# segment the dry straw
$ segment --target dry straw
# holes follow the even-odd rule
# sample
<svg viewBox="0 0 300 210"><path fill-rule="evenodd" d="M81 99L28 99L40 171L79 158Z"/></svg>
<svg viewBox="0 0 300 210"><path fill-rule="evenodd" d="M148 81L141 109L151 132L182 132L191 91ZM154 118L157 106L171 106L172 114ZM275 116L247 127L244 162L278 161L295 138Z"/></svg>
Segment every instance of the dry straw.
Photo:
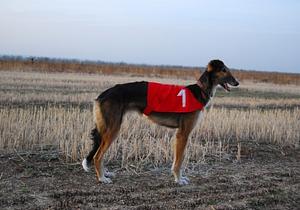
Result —
<svg viewBox="0 0 300 210"><path fill-rule="evenodd" d="M204 161L207 155L217 156L221 158L230 151L228 151L229 145L236 144L241 141L258 142L271 142L282 146L299 147L300 134L298 130L300 126L300 113L298 108L291 110L271 110L267 111L251 110L245 111L239 110L213 109L207 112L201 123L197 124L193 132L190 137L189 145L186 152L186 159L191 162ZM91 110L82 110L78 108L69 108L71 109L48 107L40 107L38 108L24 109L20 108L10 109L0 109L0 116L1 120L0 129L0 146L1 150L10 151L14 149L21 150L32 149L49 145L57 145L63 153L67 161L76 161L80 160L88 153L92 142L88 139L89 131L93 128L92 115ZM139 167L150 164L157 166L171 162L172 158L171 142L174 135L174 130L161 127L154 124L134 113L130 113L125 116L119 136L112 145L107 155L107 160L120 160L122 165L135 164Z"/></svg>
<svg viewBox="0 0 300 210"><path fill-rule="evenodd" d="M182 80L121 76L107 76L92 74L57 73L17 72L2 71L0 79L0 152L8 152L21 150L25 151L34 149L47 147L51 145L58 147L67 161L77 161L82 159L89 151L92 143L88 138L90 130L94 127L93 123L91 102L101 91L118 83L143 80L149 80L167 83L186 84L194 83L194 80ZM233 158L241 158L243 151L248 142L258 143L263 142L270 142L282 146L299 147L300 131L300 113L298 108L300 103L299 86L291 85L271 85L251 83L241 84L238 94L234 96L234 92L223 97L216 97L214 101L215 107L206 113L201 123L197 124L191 136L186 152L186 160L189 164L205 161L208 157L225 158L234 151ZM141 168L148 165L157 166L172 163L172 140L175 131L167 128L157 126L135 113L128 113L125 117L119 136L114 142L107 155L107 161L118 161L124 168L132 164L136 168ZM250 97L242 94L259 90L260 94L271 90L275 90L268 99L261 97ZM278 98L277 92L282 95L293 96L288 98Z"/></svg>

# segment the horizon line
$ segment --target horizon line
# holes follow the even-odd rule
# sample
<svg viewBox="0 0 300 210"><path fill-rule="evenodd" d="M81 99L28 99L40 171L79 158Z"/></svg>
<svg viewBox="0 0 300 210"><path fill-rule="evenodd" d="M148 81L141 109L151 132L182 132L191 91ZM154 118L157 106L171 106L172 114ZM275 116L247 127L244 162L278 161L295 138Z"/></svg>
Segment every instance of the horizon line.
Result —
<svg viewBox="0 0 300 210"><path fill-rule="evenodd" d="M206 68L206 66L190 66L182 65L162 64L157 64L137 63L129 63L125 61L108 61L98 60L88 59L65 57L54 57L44 56L28 55L8 54L0 54L0 60L2 60L2 58L8 56L6 57L15 58L20 57L23 59L29 59L33 58L40 59L49 59L55 61L71 61L82 62L98 64L108 64L129 65L135 66L152 67L150 66L154 67L173 68L187 68L191 69L200 68L200 70L202 70ZM260 72L265 73L270 73L291 74L300 74L300 73L296 72L283 71L273 70L267 70L247 69L233 67L229 67L231 70L236 71Z"/></svg>

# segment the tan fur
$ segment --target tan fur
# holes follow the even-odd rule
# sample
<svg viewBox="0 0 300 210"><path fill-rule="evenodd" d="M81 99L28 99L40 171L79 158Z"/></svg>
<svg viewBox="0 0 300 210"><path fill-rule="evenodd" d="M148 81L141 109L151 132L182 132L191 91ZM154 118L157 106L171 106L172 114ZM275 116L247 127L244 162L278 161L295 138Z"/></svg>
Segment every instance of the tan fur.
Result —
<svg viewBox="0 0 300 210"><path fill-rule="evenodd" d="M175 179L176 182L180 181L181 177L181 168L182 162L184 158L184 154L186 146L189 136L190 133L193 129L196 123L198 118L199 112L193 112L195 113L191 113L184 118L182 118L182 120L176 134L176 138L174 144L174 159L172 169Z"/></svg>
<svg viewBox="0 0 300 210"><path fill-rule="evenodd" d="M96 100L94 101L93 112L94 122L95 122L97 129L99 132L100 133L104 131L106 127L105 122L103 118L102 112L101 109L100 102Z"/></svg>
<svg viewBox="0 0 300 210"><path fill-rule="evenodd" d="M104 169L103 158L105 153L113 141L117 133L116 129L112 131L109 131L105 132L102 136L102 140L99 148L96 153L94 157L94 166L95 164L96 173L98 181L102 181L103 182L105 178L104 173Z"/></svg>
<svg viewBox="0 0 300 210"><path fill-rule="evenodd" d="M207 66L207 72L209 72L213 71L213 67L209 64Z"/></svg>
<svg viewBox="0 0 300 210"><path fill-rule="evenodd" d="M120 128L121 122L120 118L121 114L117 111L121 110L116 107L112 106L109 102L104 102L102 105L99 101L95 101L94 106L94 118L97 129L101 136L101 142L99 147L94 157L94 163L96 171L97 179L101 182L110 183L111 181L110 179L105 177L104 174L103 158L105 153L117 135ZM110 117L107 122L105 117L104 119L103 114L107 114L105 115Z"/></svg>

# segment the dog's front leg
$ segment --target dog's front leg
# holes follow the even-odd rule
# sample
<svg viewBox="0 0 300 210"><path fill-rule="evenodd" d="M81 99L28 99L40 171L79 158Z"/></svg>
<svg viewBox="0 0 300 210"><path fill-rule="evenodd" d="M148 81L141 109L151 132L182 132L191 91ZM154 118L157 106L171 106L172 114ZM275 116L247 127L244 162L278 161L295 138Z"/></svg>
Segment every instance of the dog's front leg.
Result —
<svg viewBox="0 0 300 210"><path fill-rule="evenodd" d="M189 179L187 177L183 177L182 174L181 166L184 158L184 153L188 138L188 134L182 131L183 130L178 130L176 134L176 138L174 144L174 158L172 167L172 171L175 178L175 182L181 185L186 185L189 183Z"/></svg>

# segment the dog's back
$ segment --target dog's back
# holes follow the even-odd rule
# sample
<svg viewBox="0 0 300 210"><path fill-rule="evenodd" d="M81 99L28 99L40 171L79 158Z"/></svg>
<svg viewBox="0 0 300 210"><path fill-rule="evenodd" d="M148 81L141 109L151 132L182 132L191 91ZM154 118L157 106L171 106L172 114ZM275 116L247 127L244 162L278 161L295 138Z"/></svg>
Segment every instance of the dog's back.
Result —
<svg viewBox="0 0 300 210"><path fill-rule="evenodd" d="M147 88L148 82L142 81L140 82L136 82L121 84L116 85L113 87L108 89L99 95L96 100L100 102L101 103L108 101L111 103L118 104L124 109L133 109L137 110L141 112L145 109L147 101Z"/></svg>

